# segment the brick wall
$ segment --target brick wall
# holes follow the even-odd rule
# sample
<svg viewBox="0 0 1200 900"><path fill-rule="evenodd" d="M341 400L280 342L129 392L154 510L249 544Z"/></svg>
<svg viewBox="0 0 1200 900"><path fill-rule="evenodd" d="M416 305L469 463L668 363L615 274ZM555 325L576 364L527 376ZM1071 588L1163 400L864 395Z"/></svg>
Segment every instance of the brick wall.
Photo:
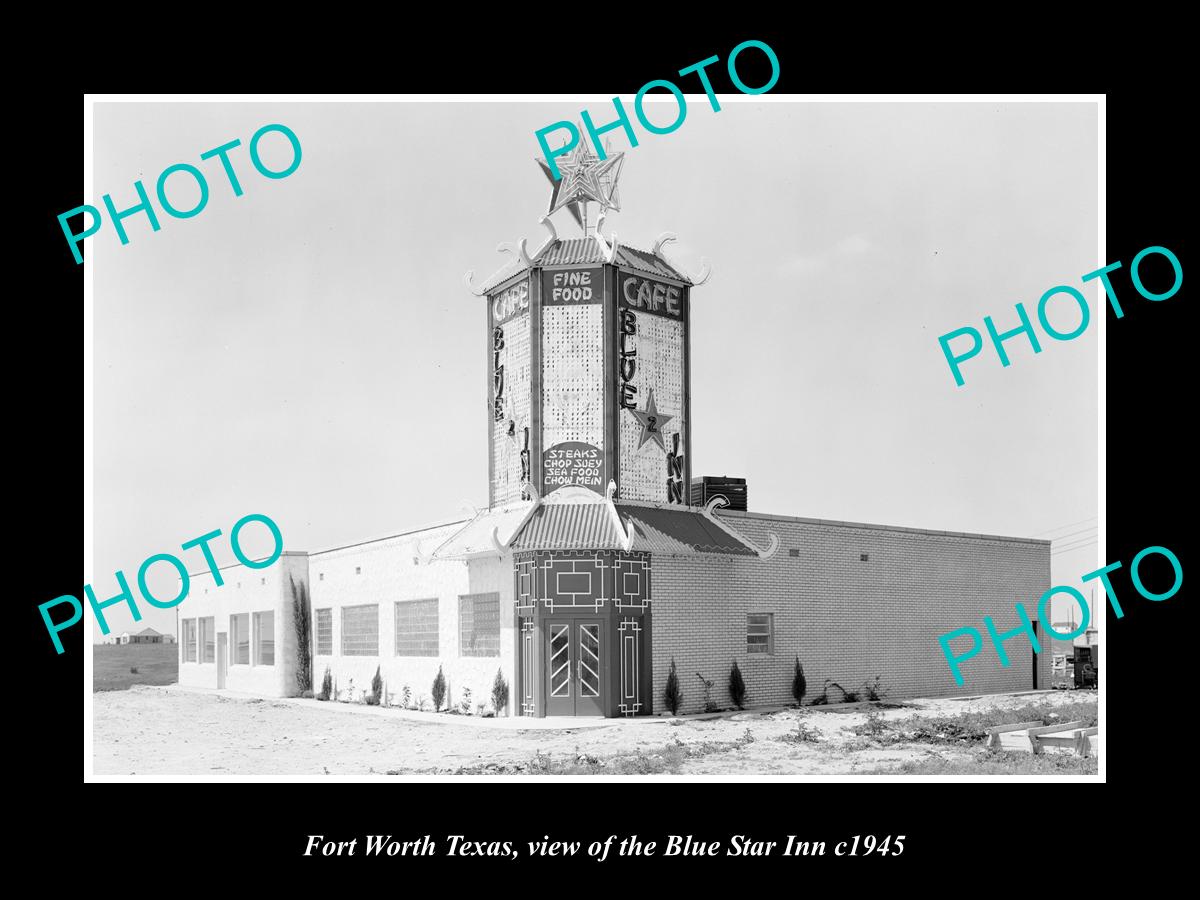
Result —
<svg viewBox="0 0 1200 900"><path fill-rule="evenodd" d="M1003 669L985 632L982 652L961 665L966 684L957 686L936 638L963 625L983 630L982 617L990 614L1001 632L1020 625L1013 603L1019 599L1034 618L1037 601L1050 585L1049 543L798 520L747 513L720 513L723 520L763 548L769 545L769 532L779 536L780 548L773 558L654 555L652 562L653 608L654 711L661 712L666 673L674 656L685 700L681 713L703 711L703 691L697 672L714 681L713 700L720 706L731 706L727 683L731 664L736 658L747 686L747 707L790 703L793 665L798 654L808 681L807 702L821 693L826 677L853 691L878 674L890 698L994 693L1032 689L1034 656L1024 634L1004 643L1012 664ZM774 654L746 653L746 616L750 613L774 613ZM1050 653L1037 655L1039 689L1051 686Z"/></svg>

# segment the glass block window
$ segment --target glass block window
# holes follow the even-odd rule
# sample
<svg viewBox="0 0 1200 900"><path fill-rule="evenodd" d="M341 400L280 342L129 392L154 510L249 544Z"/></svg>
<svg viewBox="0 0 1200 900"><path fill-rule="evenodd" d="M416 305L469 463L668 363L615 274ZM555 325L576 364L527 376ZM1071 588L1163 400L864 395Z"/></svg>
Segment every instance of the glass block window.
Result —
<svg viewBox="0 0 1200 900"><path fill-rule="evenodd" d="M254 639L254 659L255 665L274 665L274 646L273 611L266 611L253 613Z"/></svg>
<svg viewBox="0 0 1200 900"><path fill-rule="evenodd" d="M333 637L332 632L332 608L316 609L316 654L322 656L332 656Z"/></svg>
<svg viewBox="0 0 1200 900"><path fill-rule="evenodd" d="M769 654L773 653L773 612L763 614L747 614L747 653L762 653Z"/></svg>
<svg viewBox="0 0 1200 900"><path fill-rule="evenodd" d="M378 604L342 608L342 623L341 646L343 656L378 656Z"/></svg>
<svg viewBox="0 0 1200 900"><path fill-rule="evenodd" d="M215 663L215 638L214 617L199 618L199 640L201 657L200 661L204 663Z"/></svg>
<svg viewBox="0 0 1200 900"><path fill-rule="evenodd" d="M395 656L414 656L435 657L439 655L439 632L438 599L429 599L395 602Z"/></svg>
<svg viewBox="0 0 1200 900"><path fill-rule="evenodd" d="M196 619L184 619L182 622L182 632L183 658L184 662L197 662L196 633Z"/></svg>
<svg viewBox="0 0 1200 900"><path fill-rule="evenodd" d="M230 638L233 657L230 664L241 665L250 665L250 626L248 613L230 615Z"/></svg>
<svg viewBox="0 0 1200 900"><path fill-rule="evenodd" d="M464 595L459 597L460 637L460 657L491 657L500 655L500 629L499 592Z"/></svg>

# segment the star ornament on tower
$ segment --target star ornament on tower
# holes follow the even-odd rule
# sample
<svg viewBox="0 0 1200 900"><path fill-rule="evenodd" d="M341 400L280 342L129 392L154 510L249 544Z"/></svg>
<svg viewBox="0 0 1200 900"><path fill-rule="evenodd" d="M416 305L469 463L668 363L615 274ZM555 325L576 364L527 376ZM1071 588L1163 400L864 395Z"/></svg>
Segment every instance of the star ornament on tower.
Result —
<svg viewBox="0 0 1200 900"><path fill-rule="evenodd" d="M651 440L655 441L665 453L666 448L663 436L663 427L675 417L661 413L657 410L653 390L651 390L648 396L645 410L630 409L630 411L641 426L641 432L638 445L638 450Z"/></svg>
<svg viewBox="0 0 1200 900"><path fill-rule="evenodd" d="M584 229L584 213L588 202L599 203L603 212L609 209L620 211L619 198L617 191L624 153L607 153L606 159L601 160L590 151L585 141L581 139L572 152L560 159L557 165L562 177L556 181L548 164L541 157L536 160L553 188L547 216L566 206L579 226Z"/></svg>

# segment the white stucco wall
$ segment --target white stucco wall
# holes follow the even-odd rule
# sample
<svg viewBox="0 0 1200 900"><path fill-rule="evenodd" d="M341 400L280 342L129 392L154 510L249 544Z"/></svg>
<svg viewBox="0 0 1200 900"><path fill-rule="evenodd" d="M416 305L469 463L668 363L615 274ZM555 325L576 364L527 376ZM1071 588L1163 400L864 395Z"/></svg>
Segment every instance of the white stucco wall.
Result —
<svg viewBox="0 0 1200 900"><path fill-rule="evenodd" d="M270 611L274 613L274 664L268 665L254 664L253 639L249 665L230 664L227 669L226 689L268 696L294 696L300 692L296 682L296 639L290 578L298 585L308 582L308 557L305 553L286 552L266 570L236 565L218 570L224 583L219 586L209 571L192 574L189 595L177 608L179 680L180 685L217 688L217 662L202 663L203 649L199 644L199 618L214 617L214 651L219 647L216 635L223 632L227 635L230 660L234 658L230 616L248 612L248 623L253 629L253 613ZM185 662L183 620L196 619L197 662Z"/></svg>
<svg viewBox="0 0 1200 900"><path fill-rule="evenodd" d="M316 609L329 608L332 612L332 654L314 656L314 691L319 691L328 666L339 699L348 700L353 679L353 701L361 701L363 691L369 689L377 667L384 682L385 702L400 705L404 686L409 686L412 703L423 697L431 702L434 679L440 664L448 683L450 700L456 707L463 697L463 688L471 688L473 705L490 700L492 683L499 668L513 689L513 582L511 554L470 560L421 560L463 526L454 524L349 547L312 554L309 562L314 613L314 649L316 645ZM462 657L459 646L459 596L494 591L500 594L500 655L496 657ZM438 598L439 655L435 657L396 657L395 603L399 601ZM343 656L342 651L342 608L375 603L379 622L379 656Z"/></svg>

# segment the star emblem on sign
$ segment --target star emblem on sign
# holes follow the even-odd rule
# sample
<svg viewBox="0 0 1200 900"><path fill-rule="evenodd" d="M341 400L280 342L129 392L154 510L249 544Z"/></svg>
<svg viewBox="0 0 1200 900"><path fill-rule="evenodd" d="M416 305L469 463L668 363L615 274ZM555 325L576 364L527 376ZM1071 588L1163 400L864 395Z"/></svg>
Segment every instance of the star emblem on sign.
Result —
<svg viewBox="0 0 1200 900"><path fill-rule="evenodd" d="M589 149L582 137L571 153L561 158L557 165L562 177L556 180L544 159L538 158L537 162L552 185L552 191L547 216L566 206L582 228L581 203L598 202L602 210L613 209L620 211L617 184L623 163L623 152L608 154L606 159L600 161Z"/></svg>
<svg viewBox="0 0 1200 900"><path fill-rule="evenodd" d="M652 439L665 451L665 442L663 436L663 427L676 416L662 414L657 410L653 390L651 390L648 396L645 410L630 409L630 411L640 424L642 429L639 439L638 450Z"/></svg>

